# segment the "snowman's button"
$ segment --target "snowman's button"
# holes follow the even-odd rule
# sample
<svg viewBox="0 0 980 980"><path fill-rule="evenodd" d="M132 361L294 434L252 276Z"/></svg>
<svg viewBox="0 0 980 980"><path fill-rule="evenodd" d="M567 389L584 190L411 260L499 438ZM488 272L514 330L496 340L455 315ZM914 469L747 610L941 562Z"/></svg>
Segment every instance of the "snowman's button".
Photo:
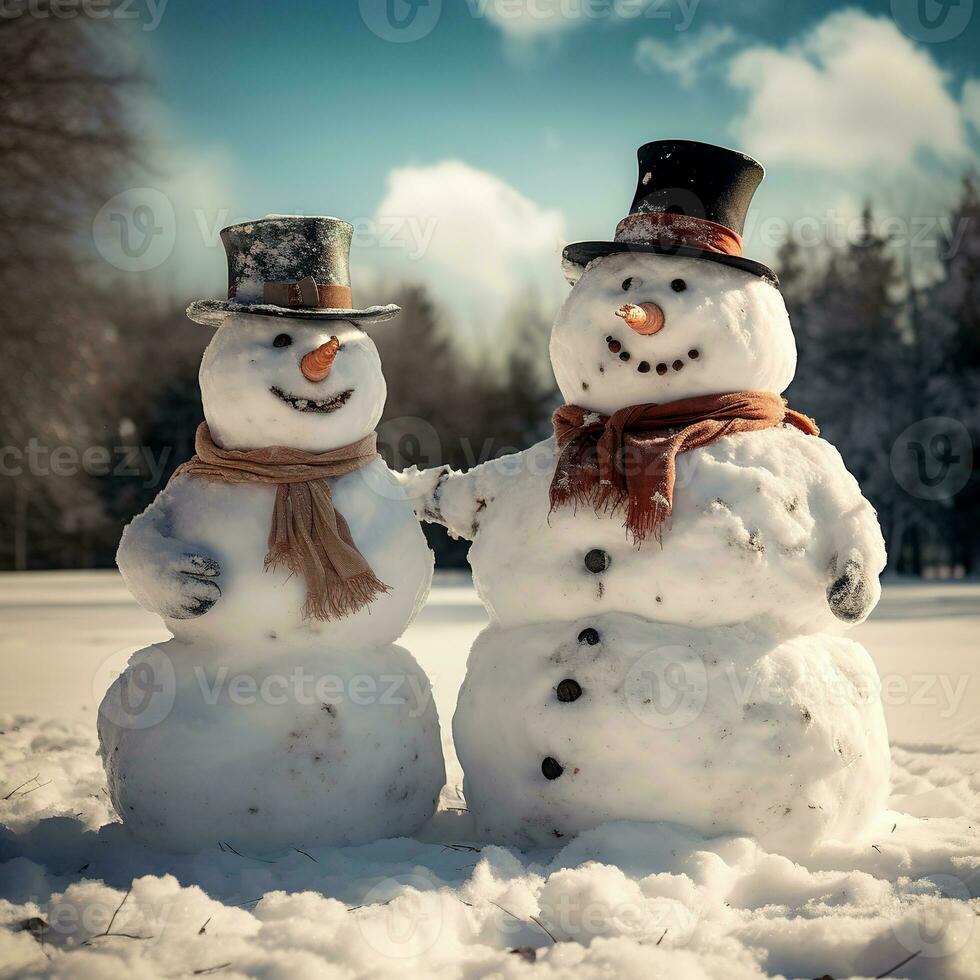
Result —
<svg viewBox="0 0 980 980"><path fill-rule="evenodd" d="M606 551L599 549L592 549L585 555L584 562L586 569L593 574L598 574L607 570L611 563L611 559Z"/></svg>
<svg viewBox="0 0 980 980"><path fill-rule="evenodd" d="M551 757L546 757L541 764L541 770L546 779L553 780L559 778L562 774L564 769L558 761Z"/></svg>
<svg viewBox="0 0 980 980"><path fill-rule="evenodd" d="M590 645L595 645L599 643L600 637L598 630L592 627L588 627L583 629L578 636L578 642Z"/></svg>
<svg viewBox="0 0 980 980"><path fill-rule="evenodd" d="M561 681L557 686L556 691L557 697L560 702L567 703L572 702L580 698L583 692L581 686L574 679L566 678Z"/></svg>

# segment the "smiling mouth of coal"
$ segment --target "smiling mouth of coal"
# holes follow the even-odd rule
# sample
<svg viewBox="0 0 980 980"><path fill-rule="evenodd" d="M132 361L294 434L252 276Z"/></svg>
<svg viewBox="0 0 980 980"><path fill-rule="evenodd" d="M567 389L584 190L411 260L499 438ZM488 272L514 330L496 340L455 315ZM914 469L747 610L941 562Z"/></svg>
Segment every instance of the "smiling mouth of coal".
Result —
<svg viewBox="0 0 980 980"><path fill-rule="evenodd" d="M274 386L269 389L275 396L297 411L326 414L335 411L344 405L354 393L354 389L348 389L328 398L319 400L311 399L289 394Z"/></svg>
<svg viewBox="0 0 980 980"><path fill-rule="evenodd" d="M687 363L683 357L677 357L672 360L655 362L640 360L636 365L636 370L643 375L654 369L658 375L663 376L671 370L675 372L681 371ZM609 334L606 338L607 347L611 355L626 363L631 361L632 355L617 338ZM702 356L699 348L690 348L687 353L687 359L691 362L699 360Z"/></svg>

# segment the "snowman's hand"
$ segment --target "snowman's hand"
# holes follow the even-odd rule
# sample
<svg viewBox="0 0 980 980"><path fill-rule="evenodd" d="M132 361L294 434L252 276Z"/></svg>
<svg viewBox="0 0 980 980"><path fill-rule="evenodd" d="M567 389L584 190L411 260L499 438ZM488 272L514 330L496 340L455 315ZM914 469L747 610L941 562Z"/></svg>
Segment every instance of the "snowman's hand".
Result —
<svg viewBox="0 0 980 980"><path fill-rule="evenodd" d="M168 572L171 588L167 589L168 598L162 611L164 615L174 619L190 619L206 614L221 596L221 590L217 581L221 572L219 563L212 557L198 553L186 552L179 555L170 565Z"/></svg>
<svg viewBox="0 0 980 980"><path fill-rule="evenodd" d="M875 601L874 593L866 573L859 553L853 551L844 558L835 555L830 567L831 580L826 593L829 606L834 615L843 622L851 624L860 622L867 616Z"/></svg>
<svg viewBox="0 0 980 980"><path fill-rule="evenodd" d="M442 523L442 518L439 502L439 492L441 483L452 471L449 465L420 470L415 465L405 470L395 473L396 478L403 489L414 510L416 517L421 521L433 523Z"/></svg>

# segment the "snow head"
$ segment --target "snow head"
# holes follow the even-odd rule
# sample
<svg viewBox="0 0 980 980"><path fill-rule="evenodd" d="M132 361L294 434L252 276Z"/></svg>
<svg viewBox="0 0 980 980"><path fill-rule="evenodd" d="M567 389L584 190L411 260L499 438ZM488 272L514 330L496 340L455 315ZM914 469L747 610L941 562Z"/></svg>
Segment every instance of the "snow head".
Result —
<svg viewBox="0 0 980 980"><path fill-rule="evenodd" d="M213 437L222 448L246 450L278 445L314 452L329 451L357 441L374 430L382 414L387 391L378 353L372 340L351 321L336 319L297 319L237 313L223 321L203 356L199 376L204 412Z"/></svg>
<svg viewBox="0 0 980 980"><path fill-rule="evenodd" d="M714 261L644 252L620 252L594 259L584 270L558 314L550 339L551 362L565 402L608 414L633 404L663 403L693 396L752 390L782 393L792 381L796 364L796 347L785 305L778 289L760 277ZM630 320L616 313L626 303L644 310Z"/></svg>

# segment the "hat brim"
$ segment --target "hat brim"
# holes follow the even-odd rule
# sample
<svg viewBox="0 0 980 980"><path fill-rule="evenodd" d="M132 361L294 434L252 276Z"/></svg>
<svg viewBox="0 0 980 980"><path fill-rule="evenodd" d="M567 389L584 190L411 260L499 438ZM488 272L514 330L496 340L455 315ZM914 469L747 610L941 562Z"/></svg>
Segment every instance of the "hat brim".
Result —
<svg viewBox="0 0 980 980"><path fill-rule="evenodd" d="M584 267L593 259L612 254L631 252L641 252L690 257L708 260L736 268L761 278L778 288L779 284L778 276L773 270L761 263L744 257L709 251L686 245L663 245L617 242L590 241L571 244L565 247L562 254L564 259Z"/></svg>
<svg viewBox="0 0 980 980"><path fill-rule="evenodd" d="M363 310L327 308L302 308L284 307L267 304L251 304L229 301L206 300L192 303L187 307L186 314L192 321L208 326L217 326L229 316L240 314L296 319L321 320L346 320L364 323L381 322L392 319L401 312L401 308L393 304L369 307Z"/></svg>

